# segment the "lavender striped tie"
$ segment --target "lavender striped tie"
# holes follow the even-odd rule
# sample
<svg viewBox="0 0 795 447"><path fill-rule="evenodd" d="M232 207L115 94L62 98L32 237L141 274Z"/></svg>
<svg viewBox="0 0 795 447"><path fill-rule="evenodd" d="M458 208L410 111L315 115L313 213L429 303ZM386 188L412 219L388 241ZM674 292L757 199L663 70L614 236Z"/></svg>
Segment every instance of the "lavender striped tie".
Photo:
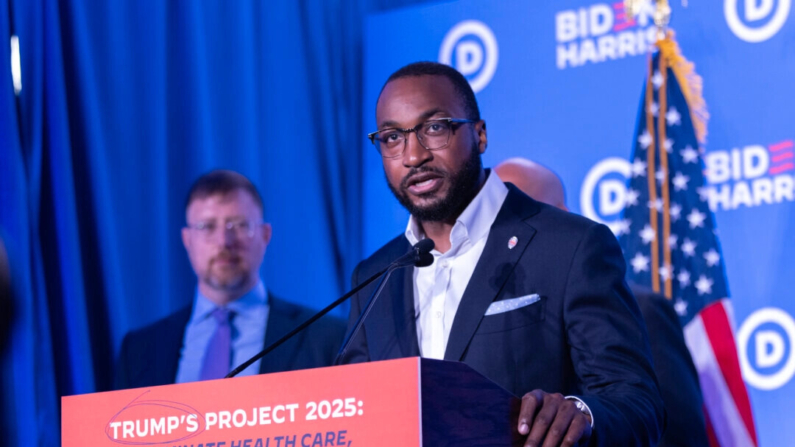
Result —
<svg viewBox="0 0 795 447"><path fill-rule="evenodd" d="M207 346L200 375L200 380L209 380L222 378L230 371L231 365L231 327L230 322L233 315L231 311L225 308L217 308L211 314L217 323L217 327Z"/></svg>

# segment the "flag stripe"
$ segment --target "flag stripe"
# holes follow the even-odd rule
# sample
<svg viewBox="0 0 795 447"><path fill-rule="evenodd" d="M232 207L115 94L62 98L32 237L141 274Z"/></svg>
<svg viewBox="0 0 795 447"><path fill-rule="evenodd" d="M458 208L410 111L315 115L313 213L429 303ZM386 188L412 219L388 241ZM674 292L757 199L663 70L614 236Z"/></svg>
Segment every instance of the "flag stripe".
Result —
<svg viewBox="0 0 795 447"><path fill-rule="evenodd" d="M715 432L709 417L709 413L707 411L705 407L703 409L705 418L705 422L707 434L708 442L711 447L720 447L720 444L718 440Z"/></svg>
<svg viewBox="0 0 795 447"><path fill-rule="evenodd" d="M756 446L755 439L751 437L734 401L723 375L709 340L702 318L698 315L684 328L685 340L690 350L699 375L705 405L711 426L719 445L723 447L735 446L740 447L749 447Z"/></svg>
<svg viewBox="0 0 795 447"><path fill-rule="evenodd" d="M733 333L726 310L724 306L732 306L728 300L721 300L706 307L701 313L705 329L721 371L739 412L748 431L756 438L750 403L742 377Z"/></svg>

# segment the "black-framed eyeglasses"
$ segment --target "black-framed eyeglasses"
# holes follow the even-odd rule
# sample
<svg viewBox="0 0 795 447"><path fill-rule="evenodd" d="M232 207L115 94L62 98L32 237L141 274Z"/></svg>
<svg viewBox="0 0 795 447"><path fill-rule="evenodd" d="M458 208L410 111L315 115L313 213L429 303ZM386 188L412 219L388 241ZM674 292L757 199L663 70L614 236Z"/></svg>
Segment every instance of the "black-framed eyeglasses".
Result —
<svg viewBox="0 0 795 447"><path fill-rule="evenodd" d="M445 148L448 144L450 136L458 125L477 122L473 120L453 118L434 118L426 121L411 128L388 128L367 134L369 139L384 158L396 158L402 156L405 150L408 134L415 132L418 140L425 149L431 151Z"/></svg>

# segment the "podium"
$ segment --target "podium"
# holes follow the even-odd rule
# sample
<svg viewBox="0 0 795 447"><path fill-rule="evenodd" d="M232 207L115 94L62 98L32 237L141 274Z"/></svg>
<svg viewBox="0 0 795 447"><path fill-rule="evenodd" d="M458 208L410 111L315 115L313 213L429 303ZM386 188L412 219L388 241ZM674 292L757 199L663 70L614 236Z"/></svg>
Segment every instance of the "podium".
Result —
<svg viewBox="0 0 795 447"><path fill-rule="evenodd" d="M416 358L411 358L218 380L62 397L62 446L97 446L244 447L319 447L342 446L383 447L446 446L518 446L523 444L516 427L521 400L462 363Z"/></svg>

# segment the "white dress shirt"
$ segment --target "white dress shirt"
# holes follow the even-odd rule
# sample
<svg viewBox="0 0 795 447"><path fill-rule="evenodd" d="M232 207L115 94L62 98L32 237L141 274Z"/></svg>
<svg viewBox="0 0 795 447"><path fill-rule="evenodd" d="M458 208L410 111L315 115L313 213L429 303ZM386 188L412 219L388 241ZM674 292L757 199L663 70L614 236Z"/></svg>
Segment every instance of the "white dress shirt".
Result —
<svg viewBox="0 0 795 447"><path fill-rule="evenodd" d="M417 333L421 357L443 359L452 325L464 292L484 249L491 228L508 194L508 189L496 174L489 172L487 180L481 190L456 221L450 233L451 249L443 254L433 249L434 262L431 266L414 269L414 298ZM404 235L412 245L425 237L415 219L411 215ZM593 414L587 404L576 396L565 396L565 398L576 402L577 408L591 418L590 425L594 428Z"/></svg>
<svg viewBox="0 0 795 447"><path fill-rule="evenodd" d="M483 251L492 225L508 193L508 189L496 174L489 172L485 183L477 195L458 218L451 231L450 238L451 248L443 254L436 250L432 251L434 262L431 266L414 269L414 298L417 333L421 357L443 359L452 324L466 287ZM413 245L426 236L412 215L408 223L405 235L409 242Z"/></svg>

